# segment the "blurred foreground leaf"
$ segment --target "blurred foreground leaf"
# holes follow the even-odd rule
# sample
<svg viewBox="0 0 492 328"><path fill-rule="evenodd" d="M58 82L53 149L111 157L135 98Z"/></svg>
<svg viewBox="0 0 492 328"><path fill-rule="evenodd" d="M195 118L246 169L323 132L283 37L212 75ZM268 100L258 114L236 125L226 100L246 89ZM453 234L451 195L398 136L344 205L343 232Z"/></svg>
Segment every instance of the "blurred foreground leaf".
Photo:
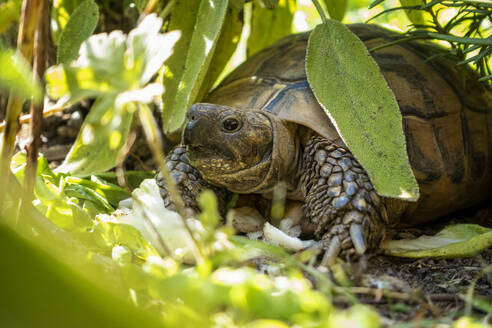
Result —
<svg viewBox="0 0 492 328"><path fill-rule="evenodd" d="M57 63L67 63L76 58L81 44L93 33L97 25L99 16L99 12L97 4L92 0L86 0L79 5L70 17L60 36L59 45L57 51Z"/></svg>
<svg viewBox="0 0 492 328"><path fill-rule="evenodd" d="M79 133L78 137L64 162L56 171L74 174L85 175L103 172L115 166L120 151L126 143L135 110L135 103L149 103L162 94L164 88L159 84L147 84L163 63L171 54L180 34L176 32L161 34L162 20L154 15L149 15L134 29L126 36L119 31L94 35L83 43L77 60L65 65L60 65L50 68L46 75L47 85L50 96L54 98L69 96L71 103L91 96L97 98Z"/></svg>
<svg viewBox="0 0 492 328"><path fill-rule="evenodd" d="M83 175L103 172L114 167L121 149L125 144L129 133L135 109L133 105L129 104L118 109L114 108L114 98L108 97L102 97L96 100L84 122L77 138L66 158L63 164L57 168L57 172L62 172Z"/></svg>
<svg viewBox="0 0 492 328"><path fill-rule="evenodd" d="M386 253L393 256L414 258L433 257L445 258L470 257L492 246L492 229L473 224L456 224L445 228L434 236L422 236L416 239L410 240L405 239L401 240L394 240L383 242L382 247Z"/></svg>
<svg viewBox="0 0 492 328"><path fill-rule="evenodd" d="M112 212L121 200L126 198L130 195L119 186L113 185L95 177L88 179L77 178L53 173L49 167L48 163L44 157L40 156L38 160L37 173L34 192L37 199L34 203L37 209L50 220L58 226L65 229L81 231L90 227L96 214ZM24 171L26 164L26 155L22 152L18 152L13 158L11 168L16 177L21 181L24 179Z"/></svg>
<svg viewBox="0 0 492 328"><path fill-rule="evenodd" d="M163 97L163 126L166 133L175 132L180 128L184 120L186 111L190 105L196 101L201 86L213 57L217 42L219 38L228 6L228 0L190 0L186 1L178 1L174 7L171 17L170 30L179 29L182 33L182 38L177 45L175 53L165 64L163 81L165 89Z"/></svg>
<svg viewBox="0 0 492 328"><path fill-rule="evenodd" d="M329 20L324 24L318 25L310 35L307 52L306 69L309 83L318 101L324 109L348 147L367 172L378 193L383 196L399 198L407 200L417 200L419 195L418 186L408 160L400 110L393 93L388 86L377 65L368 52L361 40L344 25L334 20Z"/></svg>
<svg viewBox="0 0 492 328"><path fill-rule="evenodd" d="M0 3L0 34L4 33L11 25L11 24L19 20L22 1L20 0L7 0Z"/></svg>
<svg viewBox="0 0 492 328"><path fill-rule="evenodd" d="M0 48L0 88L6 89L14 93L18 97L25 99L33 97L37 100L39 100L41 93L39 82L33 79L33 74L28 63L25 60L20 54L12 50Z"/></svg>

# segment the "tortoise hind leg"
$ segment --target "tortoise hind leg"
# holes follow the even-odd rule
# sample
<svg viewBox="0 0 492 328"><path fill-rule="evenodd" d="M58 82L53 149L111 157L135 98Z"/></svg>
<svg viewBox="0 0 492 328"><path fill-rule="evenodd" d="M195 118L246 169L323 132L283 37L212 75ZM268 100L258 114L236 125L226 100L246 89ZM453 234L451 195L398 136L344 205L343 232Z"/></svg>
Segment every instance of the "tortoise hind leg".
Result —
<svg viewBox="0 0 492 328"><path fill-rule="evenodd" d="M323 246L326 250L321 265L328 265L333 264L338 255L344 257L363 254L369 249L377 248L384 235L386 212L366 173L349 151L332 143L323 137L316 135L309 140L305 148L301 180L301 185L305 195L304 213L315 227L315 237L323 241Z"/></svg>
<svg viewBox="0 0 492 328"><path fill-rule="evenodd" d="M208 189L213 191L217 197L219 210L224 209L228 197L230 193L226 190L212 185L204 180L198 170L191 166L186 156L186 150L184 145L178 145L166 156L166 165L182 199L186 208L190 209L196 214L199 210L197 200L201 191ZM158 172L155 178L160 189L160 192L164 202L165 207L175 211L175 207L171 200L166 183L161 173L162 172Z"/></svg>

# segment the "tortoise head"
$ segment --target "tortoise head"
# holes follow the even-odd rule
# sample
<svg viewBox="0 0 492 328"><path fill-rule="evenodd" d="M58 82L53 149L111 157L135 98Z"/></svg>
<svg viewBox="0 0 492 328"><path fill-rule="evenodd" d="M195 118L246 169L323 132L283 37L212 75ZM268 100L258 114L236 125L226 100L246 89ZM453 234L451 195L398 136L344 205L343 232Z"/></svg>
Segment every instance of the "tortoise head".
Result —
<svg viewBox="0 0 492 328"><path fill-rule="evenodd" d="M272 160L273 128L270 118L261 111L250 111L214 104L199 103L191 106L187 113L183 139L188 159L191 165L200 171L204 179L213 184L223 186L230 190L238 192L249 192L267 175Z"/></svg>

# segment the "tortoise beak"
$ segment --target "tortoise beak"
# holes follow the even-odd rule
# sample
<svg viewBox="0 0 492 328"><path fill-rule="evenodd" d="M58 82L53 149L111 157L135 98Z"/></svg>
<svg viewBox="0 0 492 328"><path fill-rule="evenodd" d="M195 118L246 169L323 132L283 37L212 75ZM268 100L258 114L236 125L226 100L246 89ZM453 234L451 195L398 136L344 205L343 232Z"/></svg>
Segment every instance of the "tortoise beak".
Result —
<svg viewBox="0 0 492 328"><path fill-rule="evenodd" d="M204 134L207 130L205 126L207 121L203 119L203 115L205 110L201 104L193 104L189 109L186 115L186 123L183 133L183 142L187 147L197 145L206 137Z"/></svg>

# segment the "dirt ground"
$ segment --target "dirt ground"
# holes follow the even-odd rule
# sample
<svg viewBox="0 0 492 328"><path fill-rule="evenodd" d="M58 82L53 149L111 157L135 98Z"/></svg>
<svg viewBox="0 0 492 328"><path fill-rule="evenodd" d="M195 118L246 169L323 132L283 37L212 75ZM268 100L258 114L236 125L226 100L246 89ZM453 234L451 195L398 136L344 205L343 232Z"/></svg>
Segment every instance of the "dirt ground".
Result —
<svg viewBox="0 0 492 328"><path fill-rule="evenodd" d="M467 313L481 317L488 315L485 311L477 306L478 300L484 300L492 305L492 250L490 248L470 258L444 259L425 258L421 259L407 259L378 255L363 259L355 265L354 275L360 285L371 288L375 288L382 285L387 286L395 294L384 297L368 293L363 295L359 298L362 302L370 304L377 308L384 317L388 319L387 326L395 323L412 321L421 323L415 326L426 326L432 324L432 319L443 318L455 319ZM434 234L449 224L458 223L475 223L487 227L492 227L492 208L489 203L453 215L438 222L417 228L409 229L399 233L408 238L409 234L416 236ZM487 316L488 323L492 325L492 315ZM473 297L474 301L467 301L467 294Z"/></svg>
<svg viewBox="0 0 492 328"><path fill-rule="evenodd" d="M411 327L432 326L436 318L451 320L465 314L474 314L483 318L487 313L475 304L478 300L486 300L490 306L492 302L492 249L488 249L471 258L449 259L402 259L379 254L366 256L356 263L352 264L352 279L358 285L353 290L360 301L374 306L384 318L386 327L400 323L412 321ZM86 106L77 106L46 119L43 131L43 145L41 150L53 166L59 165L73 142L87 112ZM460 222L475 223L492 228L492 207L489 203L453 215L438 222L421 227L408 229L398 232L403 237L416 236L435 233L447 225ZM132 148L140 150L132 154L126 165L127 169L150 169L153 165L141 137ZM466 302L466 295L473 291L474 302ZM347 301L342 298L335 301L342 305ZM492 325L492 315L485 317ZM379 287L385 287L387 291L382 293Z"/></svg>

